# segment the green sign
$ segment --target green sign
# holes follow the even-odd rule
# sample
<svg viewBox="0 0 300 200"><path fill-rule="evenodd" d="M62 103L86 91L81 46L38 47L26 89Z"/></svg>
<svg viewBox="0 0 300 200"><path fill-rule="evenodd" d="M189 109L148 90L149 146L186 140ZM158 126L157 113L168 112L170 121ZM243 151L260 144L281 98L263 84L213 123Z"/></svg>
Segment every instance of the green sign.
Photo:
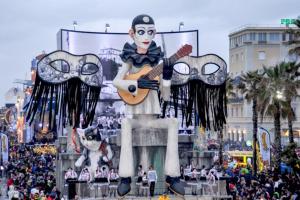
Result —
<svg viewBox="0 0 300 200"><path fill-rule="evenodd" d="M290 24L295 24L296 19L281 19L281 24L289 25Z"/></svg>

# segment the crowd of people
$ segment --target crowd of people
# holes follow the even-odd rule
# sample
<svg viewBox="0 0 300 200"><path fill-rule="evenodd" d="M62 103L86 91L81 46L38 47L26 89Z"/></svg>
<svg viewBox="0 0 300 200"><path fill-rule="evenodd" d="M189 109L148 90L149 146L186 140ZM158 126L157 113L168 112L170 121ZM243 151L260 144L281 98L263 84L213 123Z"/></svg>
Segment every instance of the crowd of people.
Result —
<svg viewBox="0 0 300 200"><path fill-rule="evenodd" d="M233 196L234 199L255 199L278 200L295 200L300 199L300 174L288 174L290 173L278 174L273 171L275 170L267 170L259 172L257 176L252 176L251 170L249 167L249 173L245 173L245 172L242 168L238 168L233 170L231 169L227 170L226 174L231 177L228 182L228 193Z"/></svg>
<svg viewBox="0 0 300 200"><path fill-rule="evenodd" d="M242 167L237 166L233 167L229 166L225 169L220 168L216 165L207 169L204 165L200 168L192 165L181 166L181 179L191 186L193 195L199 195L198 187L192 184L204 180L209 193L215 196L216 192L213 188L221 177L226 181L226 190L227 194L233 196L233 199L239 199L246 200L255 199L278 200L286 200L290 199L295 200L300 199L300 175L287 173L279 174L274 173L274 171L270 169L258 172L257 176L253 176L252 166ZM55 173L55 156L48 154L38 154L33 151L34 146L28 145L12 145L10 148L10 161L4 164L7 181L7 193L1 195L7 195L9 199L29 199L52 200L61 199L61 192L56 188ZM71 191L75 192L75 188L72 189L72 180L76 180L76 182L86 182L96 190L100 190L103 198L117 197L116 190L119 178L117 169L110 169L106 166L100 166L91 176L88 167L84 167L79 174L74 169L70 168L65 172L65 179L69 184ZM141 165L139 165L136 180L136 196L154 196L155 192L154 190L157 179L157 174L151 165L146 172ZM68 196L76 196L75 193Z"/></svg>
<svg viewBox="0 0 300 200"><path fill-rule="evenodd" d="M56 188L55 171L55 155L45 154L38 154L33 151L34 146L26 145L12 145L10 148L10 158L8 162L5 162L5 170L7 178L7 194L9 199L34 199L49 200L60 199L60 191Z"/></svg>
<svg viewBox="0 0 300 200"><path fill-rule="evenodd" d="M95 123L101 131L102 135L104 136L108 136L108 137L116 135L120 133L122 116L119 114L115 115L101 116L97 117L97 121Z"/></svg>
<svg viewBox="0 0 300 200"><path fill-rule="evenodd" d="M266 169L260 172L255 177L253 174L252 167L249 165L246 167L237 166L233 168L229 167L225 169L220 168L216 165L210 168L204 166L200 169L191 165L187 165L186 167L181 166L181 179L191 186L193 195L197 195L197 184L192 184L201 182L202 187L206 187L210 195L217 195L216 188L217 186L216 181L221 180L227 181L225 185L227 194L232 196L233 199L248 200L296 200L300 199L300 174L286 172L282 174L278 174L274 172L274 169Z"/></svg>

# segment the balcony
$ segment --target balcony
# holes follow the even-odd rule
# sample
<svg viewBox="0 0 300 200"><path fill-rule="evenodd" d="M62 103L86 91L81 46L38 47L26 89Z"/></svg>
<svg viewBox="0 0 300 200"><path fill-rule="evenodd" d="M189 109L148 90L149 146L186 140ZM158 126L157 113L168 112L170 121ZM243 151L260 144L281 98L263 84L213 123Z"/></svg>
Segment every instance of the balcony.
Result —
<svg viewBox="0 0 300 200"><path fill-rule="evenodd" d="M259 39L258 44L267 44L267 40L260 40Z"/></svg>

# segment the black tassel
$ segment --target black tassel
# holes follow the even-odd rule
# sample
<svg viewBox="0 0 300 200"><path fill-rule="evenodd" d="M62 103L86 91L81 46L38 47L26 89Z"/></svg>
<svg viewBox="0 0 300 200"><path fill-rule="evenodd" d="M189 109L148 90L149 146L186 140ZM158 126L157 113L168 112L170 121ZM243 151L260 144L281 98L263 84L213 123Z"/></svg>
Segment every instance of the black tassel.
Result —
<svg viewBox="0 0 300 200"><path fill-rule="evenodd" d="M25 109L27 114L26 119L31 125L37 114L40 121L43 122L45 121L45 116L48 115L49 130L56 126L56 116L59 116L59 124L65 126L66 124L66 120L68 120L69 124L74 127L79 127L80 121L80 115L83 114L84 121L83 128L84 128L91 124L94 117L95 111L96 106L99 99L101 88L99 87L93 87L88 85L83 82L78 78L72 78L65 82L57 84L50 83L43 81L38 75L35 81L35 85L29 102Z"/></svg>
<svg viewBox="0 0 300 200"><path fill-rule="evenodd" d="M182 125L184 122L187 126L194 125L198 126L200 125L204 127L209 130L213 130L218 131L223 129L224 124L226 124L227 108L226 91L226 87L225 83L221 85L216 86L207 84L200 80L190 80L187 84L183 85L172 85L171 89L172 97L172 105L174 106L175 116L177 118L179 109L182 113ZM166 110L166 109L163 109L163 116Z"/></svg>

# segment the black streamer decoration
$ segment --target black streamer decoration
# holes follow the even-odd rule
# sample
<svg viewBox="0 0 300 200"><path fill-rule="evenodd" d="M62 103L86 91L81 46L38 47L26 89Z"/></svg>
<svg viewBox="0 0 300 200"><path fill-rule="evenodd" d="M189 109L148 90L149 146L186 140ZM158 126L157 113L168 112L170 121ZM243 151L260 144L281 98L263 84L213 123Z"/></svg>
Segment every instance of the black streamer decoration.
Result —
<svg viewBox="0 0 300 200"><path fill-rule="evenodd" d="M101 89L100 87L92 87L84 83L78 78L73 78L63 83L57 84L53 84L45 82L37 75L34 89L26 111L27 113L26 120L31 124L35 117L38 112L39 121L44 121L45 114L48 113L49 119L49 128L56 127L56 121L55 117L58 116L62 121L64 127L66 124L66 118L70 124L74 127L79 127L80 121L80 114L83 114L83 118L84 124L83 126L87 127L92 121L95 113L95 109L98 101Z"/></svg>
<svg viewBox="0 0 300 200"><path fill-rule="evenodd" d="M175 70L172 78L171 93L172 98L168 106L174 106L175 117L178 117L178 111L181 111L182 117L182 126L184 122L187 127L191 125L199 126L200 125L208 130L221 131L226 123L227 111L226 85L227 67L225 61L220 57L214 54L208 54L198 57L193 57L187 56L179 60L177 63L184 63L189 69L189 73L183 74ZM213 72L207 74L205 66L209 64L213 64L219 68ZM168 108L164 103L163 108L163 117L165 113Z"/></svg>
<svg viewBox="0 0 300 200"><path fill-rule="evenodd" d="M94 117L96 106L98 102L101 89L102 77L102 68L99 58L92 54L88 54L81 56L74 55L63 51L55 51L45 56L38 64L37 74L31 98L25 108L27 114L25 119L31 124L36 119L42 122L45 122L45 117L48 116L48 128L51 129L57 126L57 120L59 125L65 127L67 123L75 128L79 127L81 120L81 114L83 118L82 128L86 127L92 123ZM62 67L66 67L67 63L70 71L80 71L81 76L61 71ZM88 73L90 69L94 69L95 72L88 75L83 73L84 69ZM59 65L54 62L61 61L63 56L64 62L59 63ZM96 65L96 68L90 68L92 64ZM66 66L61 66L62 63Z"/></svg>
<svg viewBox="0 0 300 200"><path fill-rule="evenodd" d="M172 99L173 104L175 112L175 117L178 117L178 110L181 110L182 114L182 124L184 123L188 126L193 125L198 126L200 125L204 127L209 130L214 130L216 131L221 130L226 122L227 110L226 87L225 83L221 85L217 86L213 85L209 85L200 80L190 80L187 84L183 85L172 85L171 89ZM167 111L165 107L163 112Z"/></svg>

